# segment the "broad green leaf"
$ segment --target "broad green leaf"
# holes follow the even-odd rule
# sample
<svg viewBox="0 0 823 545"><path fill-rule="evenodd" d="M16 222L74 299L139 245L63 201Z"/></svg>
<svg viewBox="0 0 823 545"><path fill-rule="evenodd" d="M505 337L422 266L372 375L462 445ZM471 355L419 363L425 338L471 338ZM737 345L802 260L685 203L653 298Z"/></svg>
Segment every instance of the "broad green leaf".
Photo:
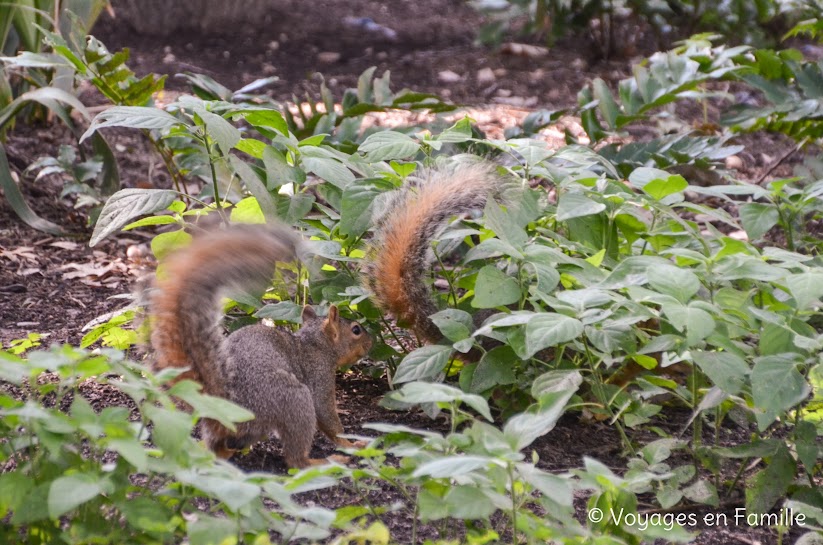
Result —
<svg viewBox="0 0 823 545"><path fill-rule="evenodd" d="M750 240L755 240L760 238L776 225L779 219L779 212L776 206L772 204L748 203L739 206L738 211L741 223L747 234Z"/></svg>
<svg viewBox="0 0 823 545"><path fill-rule="evenodd" d="M254 419L254 414L248 410L222 398L209 395L200 392L200 385L190 380L185 380L175 384L169 391L170 394L186 402L200 417L213 419L218 421L229 429L234 429L233 423L248 421Z"/></svg>
<svg viewBox="0 0 823 545"><path fill-rule="evenodd" d="M285 136L289 135L288 126L284 118L278 111L270 109L257 109L249 111L242 112L245 119L249 124L259 129L273 129Z"/></svg>
<svg viewBox="0 0 823 545"><path fill-rule="evenodd" d="M192 416L182 412L165 409L146 403L141 411L153 422L152 437L152 442L167 454L174 456L190 445L190 437L193 426Z"/></svg>
<svg viewBox="0 0 823 545"><path fill-rule="evenodd" d="M796 463L785 444L781 444L779 450L768 462L768 466L761 470L747 481L746 492L746 510L750 513L769 513L778 501L785 496L788 489L794 480L796 473Z"/></svg>
<svg viewBox="0 0 823 545"><path fill-rule="evenodd" d="M194 112L203 122L209 137L215 141L224 156L229 154L229 153L241 139L241 132L229 122L221 116L202 109L198 109Z"/></svg>
<svg viewBox="0 0 823 545"><path fill-rule="evenodd" d="M485 226L490 229L504 242L520 250L529 238L524 229L519 225L515 219L514 214L501 208L494 200L489 200L485 207Z"/></svg>
<svg viewBox="0 0 823 545"><path fill-rule="evenodd" d="M229 160L232 167L251 194L256 198L258 204L266 219L270 221L275 220L278 216L277 206L274 198L258 175L250 165L235 155L230 155Z"/></svg>
<svg viewBox="0 0 823 545"><path fill-rule="evenodd" d="M469 390L474 393L480 393L499 385L506 385L515 383L516 378L515 373L514 364L518 359L513 350L508 346L499 346L490 350L484 354L474 370Z"/></svg>
<svg viewBox="0 0 823 545"><path fill-rule="evenodd" d="M238 524L235 520L223 517L216 517L208 515L204 513L199 513L196 519L187 524L187 533L189 545L236 545L237 541L238 528Z"/></svg>
<svg viewBox="0 0 823 545"><path fill-rule="evenodd" d="M818 303L823 295L823 273L817 272L806 272L786 277L785 282L792 296L796 301L798 310L805 310Z"/></svg>
<svg viewBox="0 0 823 545"><path fill-rule="evenodd" d="M293 195L286 195L278 194L276 200L277 212L277 216L289 225L295 225L298 221L303 219L311 210L315 201L314 195L310 193L297 193Z"/></svg>
<svg viewBox="0 0 823 545"><path fill-rule="evenodd" d="M605 204L594 201L581 193L566 192L560 196L557 208L557 221L566 221L575 218L598 214L606 209Z"/></svg>
<svg viewBox="0 0 823 545"><path fill-rule="evenodd" d="M541 350L574 340L583 333L584 326L578 319L555 313L541 313L534 316L525 326L526 350L526 357L531 357Z"/></svg>
<svg viewBox="0 0 823 545"><path fill-rule="evenodd" d="M341 189L344 189L355 180L355 177L349 169L342 163L338 160L330 157L320 156L307 156L304 154L302 158L302 163L306 171L311 172L326 181Z"/></svg>
<svg viewBox="0 0 823 545"><path fill-rule="evenodd" d="M412 477L451 478L469 473L488 466L497 463L494 458L472 455L457 455L449 457L440 458L424 463L417 467L412 474Z"/></svg>
<svg viewBox="0 0 823 545"><path fill-rule="evenodd" d="M107 444L108 448L115 451L133 466L139 472L145 472L148 462L148 456L144 447L140 442L132 438L115 438L108 440Z"/></svg>
<svg viewBox="0 0 823 545"><path fill-rule="evenodd" d="M35 229L54 235L64 235L65 231L59 225L39 217L29 206L26 202L22 193L12 177L4 147L0 143L0 186L7 201L19 218L26 224Z"/></svg>
<svg viewBox="0 0 823 545"><path fill-rule="evenodd" d="M701 285L697 276L689 270L670 265L661 265L647 268L647 277L650 285L656 290L664 294L670 295L678 300L682 303L687 303L698 291Z"/></svg>
<svg viewBox="0 0 823 545"><path fill-rule="evenodd" d="M489 421L493 421L488 404L485 399L477 395L466 393L459 389L445 384L424 382L412 382L405 385L399 390L388 395L399 402L420 404L427 403L446 403L463 402Z"/></svg>
<svg viewBox="0 0 823 545"><path fill-rule="evenodd" d="M420 144L410 137L402 133L391 131L381 131L372 134L363 141L358 148L359 152L366 154L366 160L369 162L379 162L393 159L398 160L408 159L414 156L420 149Z"/></svg>
<svg viewBox="0 0 823 545"><path fill-rule="evenodd" d="M269 190L274 190L287 183L302 184L306 178L305 172L296 167L289 165L284 155L277 149L272 146L266 146L262 156L266 174L267 186Z"/></svg>
<svg viewBox="0 0 823 545"><path fill-rule="evenodd" d="M737 395L742 391L750 371L749 366L740 356L727 352L708 352L700 350L690 352L694 361L713 383L729 395Z"/></svg>
<svg viewBox="0 0 823 545"><path fill-rule="evenodd" d="M617 120L621 112L619 107L606 83L600 78L596 78L592 83L592 90L593 96L598 102L598 107L609 129L614 130L618 128Z"/></svg>
<svg viewBox="0 0 823 545"><path fill-rule="evenodd" d="M692 346L705 338L714 331L716 324L714 318L706 311L694 305L694 303L687 305L671 303L664 303L661 308L665 316L679 332L686 332L686 338L687 346Z"/></svg>
<svg viewBox="0 0 823 545"><path fill-rule="evenodd" d="M110 197L101 211L88 245L93 247L103 239L127 224L134 218L138 216L155 212L168 208L177 197L177 193L170 190L128 188L119 191Z"/></svg>
<svg viewBox="0 0 823 545"><path fill-rule="evenodd" d="M630 173L628 179L632 186L642 190L647 184L655 180L666 180L672 175L665 171L659 169L644 167L640 167Z"/></svg>
<svg viewBox="0 0 823 545"><path fill-rule="evenodd" d="M168 255L176 250L189 244L191 240L191 235L182 229L158 234L152 239L151 244L152 253L158 261L164 260Z"/></svg>
<svg viewBox="0 0 823 545"><path fill-rule="evenodd" d="M341 217L339 228L341 234L347 236L360 236L368 229L372 221L373 206L376 198L381 194L394 188L394 185L387 181L377 178L367 178L369 179L358 180L348 185L343 191L340 212Z"/></svg>
<svg viewBox="0 0 823 545"><path fill-rule="evenodd" d="M107 127L123 127L143 129L152 129L165 130L184 123L162 109L149 107L125 106L116 106L105 110L96 116L87 130L81 137L80 143L97 130Z"/></svg>
<svg viewBox="0 0 823 545"><path fill-rule="evenodd" d="M554 370L544 373L533 381L530 395L542 403L542 398L547 395L559 392L575 392L582 383L583 379L579 371L575 370Z"/></svg>
<svg viewBox="0 0 823 545"><path fill-rule="evenodd" d="M672 175L662 179L656 179L652 180L643 186L642 190L647 194L656 200L661 200L670 195L676 193L681 192L688 187L688 183L681 175Z"/></svg>
<svg viewBox="0 0 823 545"><path fill-rule="evenodd" d="M286 321L292 323L302 323L302 311L303 307L290 301L281 301L281 302L266 305L257 311L254 316L261 319L265 318L277 321Z"/></svg>
<svg viewBox="0 0 823 545"><path fill-rule="evenodd" d="M521 295L520 288L517 282L514 278L510 277L492 265L486 265L478 273L475 285L475 294L471 304L475 308L493 308L507 305L515 303L519 301Z"/></svg>
<svg viewBox="0 0 823 545"><path fill-rule="evenodd" d="M445 309L429 317L432 321L440 330L443 335L452 342L456 342L470 337L473 327L473 321L471 315L464 311L457 309Z"/></svg>
<svg viewBox="0 0 823 545"><path fill-rule="evenodd" d="M763 431L779 416L803 401L807 398L810 392L810 388L807 382L798 370L796 360L786 355L772 355L763 357L757 359L751 373L752 395L755 408L763 412L755 414L758 424L759 431Z"/></svg>
<svg viewBox="0 0 823 545"><path fill-rule="evenodd" d="M568 400L574 395L576 388L571 390L551 392L542 396L537 410L518 414L507 421L503 429L503 433L511 442L515 449L519 451L532 444L534 440L552 430L563 413Z"/></svg>
<svg viewBox="0 0 823 545"><path fill-rule="evenodd" d="M443 499L443 505L448 511L450 516L459 520L487 520L496 510L495 505L484 492L484 490L475 486L461 485L451 486Z"/></svg>
<svg viewBox="0 0 823 545"><path fill-rule="evenodd" d="M716 507L719 505L719 499L717 490L713 484L704 479L700 479L682 490L685 497L694 502L700 503Z"/></svg>
<svg viewBox="0 0 823 545"><path fill-rule="evenodd" d="M78 473L57 478L51 483L48 496L48 511L51 518L56 519L97 496L103 491L100 476L88 473Z"/></svg>
<svg viewBox="0 0 823 545"><path fill-rule="evenodd" d="M397 369L393 378L393 382L398 384L422 379L431 378L442 372L452 353L452 349L450 346L438 345L428 345L417 349L407 355L401 362Z"/></svg>
<svg viewBox="0 0 823 545"><path fill-rule="evenodd" d="M266 220L265 216L256 197L251 196L243 199L234 205L231 210L230 217L232 223L259 224L265 224Z"/></svg>
<svg viewBox="0 0 823 545"><path fill-rule="evenodd" d="M222 502L230 509L235 512L257 498L261 491L259 486L235 477L231 478L220 476L205 475L196 470L185 470L176 472L175 477L182 482L189 484L205 492Z"/></svg>

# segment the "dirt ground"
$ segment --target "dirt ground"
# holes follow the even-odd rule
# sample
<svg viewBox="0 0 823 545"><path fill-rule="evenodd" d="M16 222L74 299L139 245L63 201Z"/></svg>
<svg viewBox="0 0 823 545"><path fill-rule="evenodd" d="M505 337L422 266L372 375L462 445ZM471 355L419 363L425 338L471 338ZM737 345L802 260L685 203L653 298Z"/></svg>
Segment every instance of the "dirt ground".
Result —
<svg viewBox="0 0 823 545"><path fill-rule="evenodd" d="M131 48L131 67L139 76L150 72L169 74L168 90L186 91L185 82L173 75L182 72L203 73L234 89L263 76L279 76L270 93L277 99L287 101L294 95L316 97L320 72L338 100L345 88L355 86L359 73L374 65L380 74L390 69L394 90L406 88L433 93L464 106L489 136L499 137L532 110L568 108L576 103L577 90L597 76L613 84L630 74L632 58L596 62L583 37L571 37L537 58L475 45L474 39L480 16L462 0L419 0L415 2L383 2L368 0L302 2L287 0L257 28L228 28L222 33L207 36L188 30L165 37L140 35L104 14L92 32L111 49ZM85 324L128 303L128 296L136 279L152 267L145 246L150 236L134 232L115 235L91 250L87 245L89 232L83 212L73 210L71 201L60 197L60 186L53 182L34 182L29 178L21 185L30 205L41 215L70 229L76 237L54 237L32 230L17 220L4 200L0 199L0 342L5 343L34 331L47 334L44 343L80 342ZM581 466L583 456L591 456L617 468L625 467L620 440L614 428L570 414L562 419L555 430L535 443L543 467L562 471ZM417 413L390 412L376 405L387 384L356 370L339 379L339 402L347 432L360 433L362 423L379 421L438 429L445 426ZM41 155L56 155L59 144L71 142L69 131L57 125L28 127L19 124L5 144L13 170L20 173ZM137 133L111 132L125 185L148 184L163 186L165 179L160 162ZM777 136L745 137L740 176L755 180L791 147L789 143ZM693 541L704 545L774 543L777 535L769 529L709 528ZM234 460L243 469L284 472L277 441L256 444L249 454ZM314 492L305 500L333 508L355 501L347 491ZM352 25L346 17L368 17L396 33L396 39ZM92 385L86 393L99 406L123 402L118 393ZM386 517L397 543L409 541L409 520L395 515ZM564 117L563 127L545 130L542 137L562 146L563 128L580 133L578 122ZM658 425L675 433L689 415L666 410ZM333 452L329 443L319 439L313 456L327 456ZM729 444L748 430L731 429L722 431ZM641 444L655 438L641 433L632 439ZM93 105L98 99L88 91L80 97ZM725 506L732 510L736 499Z"/></svg>

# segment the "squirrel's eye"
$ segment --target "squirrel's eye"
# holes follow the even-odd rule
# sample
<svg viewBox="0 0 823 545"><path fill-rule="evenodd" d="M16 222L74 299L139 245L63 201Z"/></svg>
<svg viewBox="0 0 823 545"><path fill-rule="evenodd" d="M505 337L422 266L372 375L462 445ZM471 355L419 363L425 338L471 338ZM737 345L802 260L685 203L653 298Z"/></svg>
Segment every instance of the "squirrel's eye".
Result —
<svg viewBox="0 0 823 545"><path fill-rule="evenodd" d="M362 329L358 324L354 324L351 329L352 333L356 336L358 336L362 333Z"/></svg>

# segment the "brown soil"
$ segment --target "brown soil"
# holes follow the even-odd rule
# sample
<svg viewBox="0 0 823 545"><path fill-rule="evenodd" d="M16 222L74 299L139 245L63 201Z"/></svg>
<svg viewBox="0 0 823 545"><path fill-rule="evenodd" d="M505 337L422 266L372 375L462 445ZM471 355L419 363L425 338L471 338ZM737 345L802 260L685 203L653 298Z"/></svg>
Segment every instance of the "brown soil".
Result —
<svg viewBox="0 0 823 545"><path fill-rule="evenodd" d="M286 0L261 28L230 28L224 34L203 36L189 30L166 37L140 35L104 15L92 32L111 49L131 48L131 68L139 75L151 72L171 75L186 71L207 74L232 89L273 74L281 79L270 88L275 99L291 100L292 96L316 95L319 72L338 99L345 88L355 86L359 73L371 66L378 66L378 75L390 69L394 89L406 88L435 93L454 102L471 106L470 112L487 134L501 138L503 129L518 123L530 110L567 108L575 104L578 89L597 76L613 84L630 73L631 61L592 62L584 40L571 40L536 58L509 54L473 44L479 17L463 0L420 0L416 2L382 2L367 0L305 2ZM34 331L49 334L44 343L79 343L85 323L123 306L136 278L152 266L145 258L147 237L136 233L120 233L92 250L86 244L90 232L82 211L73 211L71 200L60 197L60 186L54 180L34 183L29 179L21 185L30 204L41 215L76 233L76 237L52 237L33 230L18 221L4 200L0 199L0 342L5 343ZM544 468L561 471L581 466L584 455L594 457L618 469L625 466L619 437L613 426L585 421L574 414L565 416L554 431L534 443ZM391 412L376 405L387 389L385 382L355 371L340 377L339 402L347 432L358 434L366 422L389 422L444 431L444 425L414 412ZM56 155L59 144L72 142L72 135L59 125L27 127L19 124L5 146L14 170L21 172L41 155ZM163 185L162 167L139 133L111 132L124 183L131 186L146 182ZM790 147L782 138L768 137L746 137L741 175L754 180ZM707 529L693 542L708 545L775 542L776 534L770 530L733 527ZM281 472L285 469L276 440L255 445L249 453L234 460L243 469ZM343 488L307 494L306 501L334 508L358 500ZM344 24L346 16L369 17L398 33L396 41ZM400 513L385 516L397 543L409 541L409 517ZM99 384L84 392L100 406L122 403L122 396ZM666 410L658 425L676 434L689 415ZM328 456L334 451L329 443L319 439L312 457ZM747 440L747 430L724 430L724 441ZM542 136L562 146L563 130L550 129ZM168 89L186 90L185 81L170 76ZM632 435L640 445L656 438L646 433ZM580 132L576 119L564 119L565 129ZM478 80L479 72L490 68L494 78ZM444 82L440 73L453 71L456 81ZM87 91L82 98L94 104L98 99ZM580 501L580 517L584 516L584 502Z"/></svg>

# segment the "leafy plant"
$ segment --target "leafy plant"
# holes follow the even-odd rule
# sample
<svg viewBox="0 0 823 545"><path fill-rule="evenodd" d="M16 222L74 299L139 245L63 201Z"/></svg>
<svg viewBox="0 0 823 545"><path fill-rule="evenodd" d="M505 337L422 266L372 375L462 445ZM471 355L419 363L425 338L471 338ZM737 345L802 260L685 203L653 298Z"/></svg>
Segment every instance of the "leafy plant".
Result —
<svg viewBox="0 0 823 545"><path fill-rule="evenodd" d="M56 4L52 1L28 0L5 3L0 7L0 53L11 56L20 49L25 49L16 57L0 56L0 138L19 115L34 105L52 113L73 130L74 124L68 113L72 108L88 120L92 117L73 94L73 74L70 66L51 55L41 53L46 37L61 40L55 32L62 32L72 37L74 47L78 48L75 33L84 34L108 2L97 0L75 0ZM0 184L11 207L22 220L33 228L53 234L65 234L59 225L39 217L26 203L8 164L5 151L0 145ZM105 141L98 137L94 142L94 151L103 158L105 169L104 181L101 188L110 194L119 181L113 156Z"/></svg>

